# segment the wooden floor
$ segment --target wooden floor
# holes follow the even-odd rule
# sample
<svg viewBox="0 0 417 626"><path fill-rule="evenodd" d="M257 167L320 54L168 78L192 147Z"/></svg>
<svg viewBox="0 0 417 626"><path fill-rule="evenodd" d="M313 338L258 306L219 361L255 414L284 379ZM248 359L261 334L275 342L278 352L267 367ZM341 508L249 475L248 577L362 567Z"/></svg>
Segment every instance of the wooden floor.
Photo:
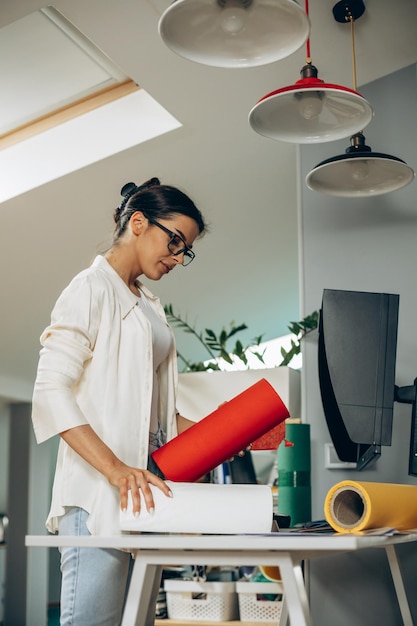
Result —
<svg viewBox="0 0 417 626"><path fill-rule="evenodd" d="M157 619L155 619L155 626L264 626L275 626L271 623L249 622L242 622L238 620L224 622L214 621L205 621L185 620ZM50 610L49 613L48 626L59 626L59 609L55 610Z"/></svg>

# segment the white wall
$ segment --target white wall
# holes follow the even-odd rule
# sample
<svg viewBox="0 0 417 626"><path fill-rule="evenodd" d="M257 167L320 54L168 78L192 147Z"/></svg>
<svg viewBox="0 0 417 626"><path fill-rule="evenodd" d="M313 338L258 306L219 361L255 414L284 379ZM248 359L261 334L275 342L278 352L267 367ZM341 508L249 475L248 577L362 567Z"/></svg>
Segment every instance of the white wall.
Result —
<svg viewBox="0 0 417 626"><path fill-rule="evenodd" d="M8 470L9 448L9 427L10 409L9 405L1 401L0 402L0 513L7 513L8 481Z"/></svg>
<svg viewBox="0 0 417 626"><path fill-rule="evenodd" d="M8 482L9 436L9 424L10 410L7 404L0 402L0 513L7 513ZM0 547L0 624L4 616L4 605L5 565L6 551L4 547Z"/></svg>
<svg viewBox="0 0 417 626"><path fill-rule="evenodd" d="M399 327L396 382L400 385L410 385L417 375L417 337L415 320L417 315L417 180L398 192L367 199L338 199L311 191L302 183L301 201L302 289L303 314L307 314L320 307L323 288L396 293L400 294ZM315 519L323 518L323 505L326 494L332 485L346 478L369 481L417 484L417 479L408 476L408 451L410 427L410 405L395 405L393 440L391 448L383 448L382 456L374 467L360 473L352 470L329 470L324 468L324 443L330 440L321 405L317 369L317 337L305 342L303 353L303 375L304 419L311 424L313 513ZM411 66L361 88L361 92L373 105L375 112L374 120L364 131L366 142L374 151L387 153L401 158L417 171L417 91L415 66ZM300 148L300 165L302 181L309 170L324 159L343 153L350 144L348 140ZM381 621L352 621L356 615L350 614L350 623L396 624L395 614L385 614ZM327 626L326 618L322 615L320 626ZM372 619L378 619L376 610ZM346 622L338 620L339 626Z"/></svg>
<svg viewBox="0 0 417 626"><path fill-rule="evenodd" d="M414 331L417 312L416 266L417 262L417 180L401 190L371 199L355 199L335 198L314 192L303 186L301 215L303 236L302 283L304 313L320 308L323 289L327 288L400 293L399 328L397 358L397 385L411 384L417 375L417 335ZM361 92L374 106L376 116L364 133L373 150L392 154L401 158L417 170L417 91L415 66L412 66L364 87ZM312 424L315 515L320 518L325 495L331 484L346 476L346 472L324 470L323 443L331 440L324 422L317 377L317 341L306 341L304 353L305 369L305 419ZM382 457L375 468L361 473L362 480L417 482L407 476L407 465L410 407L406 405L395 405L393 448L384 448ZM301 148L301 166L302 180L313 166L325 158L342 153L349 144L348 140Z"/></svg>

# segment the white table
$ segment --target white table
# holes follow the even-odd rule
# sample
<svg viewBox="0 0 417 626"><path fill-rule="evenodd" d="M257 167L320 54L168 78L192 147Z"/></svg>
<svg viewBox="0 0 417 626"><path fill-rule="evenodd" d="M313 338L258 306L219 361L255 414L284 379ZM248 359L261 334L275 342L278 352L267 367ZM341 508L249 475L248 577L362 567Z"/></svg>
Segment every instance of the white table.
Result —
<svg viewBox="0 0 417 626"><path fill-rule="evenodd" d="M97 548L118 548L131 549L136 555L132 578L121 626L153 626L155 617L155 604L163 566L189 564L238 566L245 565L274 565L280 568L284 589L284 605L280 626L313 626L301 563L315 557L375 548L385 549L387 556L404 626L413 626L412 620L395 549L398 544L417 541L417 534L386 536L364 535L316 535L279 532L266 535L191 535L169 534L135 534L112 537L75 537L46 535L26 537L26 546L31 547L75 546Z"/></svg>

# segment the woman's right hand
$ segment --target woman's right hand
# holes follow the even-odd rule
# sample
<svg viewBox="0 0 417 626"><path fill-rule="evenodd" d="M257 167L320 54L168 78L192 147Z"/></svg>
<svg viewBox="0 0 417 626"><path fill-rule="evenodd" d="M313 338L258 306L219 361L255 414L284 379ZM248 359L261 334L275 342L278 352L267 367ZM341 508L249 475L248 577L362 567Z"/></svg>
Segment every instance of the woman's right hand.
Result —
<svg viewBox="0 0 417 626"><path fill-rule="evenodd" d="M129 489L131 493L133 508L133 513L136 517L139 516L141 505L141 492L143 497L147 511L152 514L155 508L152 492L149 485L153 485L159 488L167 497L172 497L172 493L167 484L160 478L148 470L134 468L121 464L113 469L106 476L110 484L119 489L121 510L125 511L127 508Z"/></svg>
<svg viewBox="0 0 417 626"><path fill-rule="evenodd" d="M151 513L154 509L154 501L149 484L157 486L167 496L172 496L172 492L163 480L148 470L128 466L118 459L112 451L97 435L90 425L84 424L59 433L61 437L71 448L105 477L111 485L119 489L120 499L120 508L126 511L128 499L128 491L131 491L134 515L139 515L141 504L140 492L142 492L146 508Z"/></svg>

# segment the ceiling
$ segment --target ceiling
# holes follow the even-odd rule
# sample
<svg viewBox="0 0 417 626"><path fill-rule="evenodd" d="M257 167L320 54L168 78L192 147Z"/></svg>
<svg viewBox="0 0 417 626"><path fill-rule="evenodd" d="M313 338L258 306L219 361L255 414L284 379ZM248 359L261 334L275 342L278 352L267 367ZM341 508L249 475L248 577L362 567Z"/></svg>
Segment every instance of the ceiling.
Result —
<svg viewBox="0 0 417 626"><path fill-rule="evenodd" d="M273 90L296 81L305 59L304 49L279 62L264 67L234 70L204 66L178 57L163 44L157 33L157 21L170 0L56 0L53 5L59 10L183 125L178 129L105 158L0 204L0 280L3 306L0 339L0 397L22 400L30 399L38 355L40 333L48 323L51 308L64 285L106 247L112 232L112 213L119 200L120 187L131 179L138 183L156 175L165 183L179 186L195 200L209 222L210 233L195 245L197 259L189 268L178 268L172 275L149 287L200 330L208 327L217 330L233 321L249 325L247 339L263 333L266 340L286 333L287 324L301 315L299 284L297 146L259 137L247 124L248 112L260 97ZM358 87L417 61L417 3L413 0L366 0L367 13L355 24L355 33ZM333 0L310 0L312 58L322 79L352 87L349 27L335 22L332 15ZM37 0L0 0L0 28L44 6ZM182 349L194 350L189 337L178 336ZM89 135L80 138L79 151L88 148ZM45 168L55 157L51 153L45 157ZM372 146L372 122L366 135ZM378 103L372 103L377 116Z"/></svg>

